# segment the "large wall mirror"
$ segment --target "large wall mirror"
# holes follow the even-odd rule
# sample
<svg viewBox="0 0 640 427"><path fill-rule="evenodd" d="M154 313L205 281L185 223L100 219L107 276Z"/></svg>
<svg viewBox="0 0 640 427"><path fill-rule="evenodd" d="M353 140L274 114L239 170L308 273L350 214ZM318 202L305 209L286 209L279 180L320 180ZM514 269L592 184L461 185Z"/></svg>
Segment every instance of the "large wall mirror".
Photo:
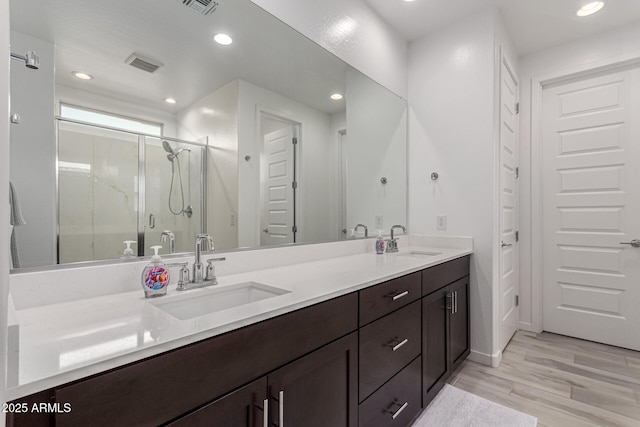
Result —
<svg viewBox="0 0 640 427"><path fill-rule="evenodd" d="M162 254L192 252L195 234L206 232L212 236L217 250L350 239L350 230L360 223L367 225L370 232L406 222L406 155L407 111L406 102L247 0L220 2L200 0L110 0L11 0L11 51L21 56L32 50L39 56L39 69L25 67L25 61L11 61L10 101L13 118L10 135L13 230L11 247L13 269L121 258L128 240L135 256L149 255L151 246L162 245ZM224 33L229 38L221 44L213 38Z"/></svg>

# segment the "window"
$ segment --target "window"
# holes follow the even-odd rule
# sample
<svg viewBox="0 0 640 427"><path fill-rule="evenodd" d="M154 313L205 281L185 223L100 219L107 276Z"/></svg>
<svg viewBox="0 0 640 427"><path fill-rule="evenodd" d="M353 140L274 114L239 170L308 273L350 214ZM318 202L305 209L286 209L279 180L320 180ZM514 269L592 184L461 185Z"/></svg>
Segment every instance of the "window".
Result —
<svg viewBox="0 0 640 427"><path fill-rule="evenodd" d="M60 108L60 115L64 118L66 118L108 127L120 129L137 133L141 133L156 136L162 136L163 127L161 123L155 123L95 110L61 103Z"/></svg>

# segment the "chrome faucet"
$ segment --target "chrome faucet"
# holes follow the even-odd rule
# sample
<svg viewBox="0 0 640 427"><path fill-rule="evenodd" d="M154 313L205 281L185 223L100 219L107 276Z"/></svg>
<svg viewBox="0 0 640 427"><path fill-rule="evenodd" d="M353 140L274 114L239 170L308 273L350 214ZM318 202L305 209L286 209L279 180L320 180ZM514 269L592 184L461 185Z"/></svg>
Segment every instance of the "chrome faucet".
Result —
<svg viewBox="0 0 640 427"><path fill-rule="evenodd" d="M364 232L365 236L363 237L367 238L368 236L368 229L366 225L362 224L357 224L354 229L354 232L358 230L359 227L363 227L364 228Z"/></svg>
<svg viewBox="0 0 640 427"><path fill-rule="evenodd" d="M214 245L212 237L207 234L198 234L195 239L195 259L192 270L192 283L203 283L205 279L203 265L201 261L201 254L202 250L214 250ZM202 245L204 241L205 249Z"/></svg>
<svg viewBox="0 0 640 427"><path fill-rule="evenodd" d="M391 238L387 241L387 246L386 251L387 253L391 253L398 252L397 239L398 238L394 238L394 229L398 228L402 230L405 235L407 234L407 231L405 227L401 225L395 225L391 227L390 234Z"/></svg>
<svg viewBox="0 0 640 427"><path fill-rule="evenodd" d="M195 260L192 269L192 275L189 277L188 263L181 263L169 264L169 266L175 266L180 267L180 275L176 290L181 291L208 286L213 285L217 285L218 282L215 273L215 267L213 263L217 261L225 261L225 257L212 258L207 260L208 264L205 271L202 262L202 250L214 250L213 239L207 234L197 234L195 241Z"/></svg>
<svg viewBox="0 0 640 427"><path fill-rule="evenodd" d="M169 241L169 253L171 254L175 253L175 235L170 230L166 230L161 233L161 243L164 243L167 239L168 237Z"/></svg>

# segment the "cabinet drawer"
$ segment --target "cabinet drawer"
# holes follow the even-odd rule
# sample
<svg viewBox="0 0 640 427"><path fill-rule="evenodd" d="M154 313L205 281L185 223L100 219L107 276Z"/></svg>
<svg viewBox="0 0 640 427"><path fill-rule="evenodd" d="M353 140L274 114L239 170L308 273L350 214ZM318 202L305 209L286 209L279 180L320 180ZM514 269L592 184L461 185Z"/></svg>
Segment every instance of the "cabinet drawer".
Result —
<svg viewBox="0 0 640 427"><path fill-rule="evenodd" d="M293 312L190 345L92 378L56 388L55 397L57 402L70 402L73 408L72 412L55 414L56 427L73 426L141 426L162 424L214 399L336 339L357 329L357 295L354 293Z"/></svg>
<svg viewBox="0 0 640 427"><path fill-rule="evenodd" d="M421 410L421 358L418 357L387 383L359 406L359 426L367 427L407 426Z"/></svg>
<svg viewBox="0 0 640 427"><path fill-rule="evenodd" d="M445 263L428 268L422 272L422 295L425 296L465 276L469 275L469 270L470 256L466 256Z"/></svg>
<svg viewBox="0 0 640 427"><path fill-rule="evenodd" d="M360 377L359 400L363 400L420 354L421 348L421 304L419 300L360 329L359 342L360 346L359 359Z"/></svg>
<svg viewBox="0 0 640 427"><path fill-rule="evenodd" d="M420 286L421 276L421 272L417 272L388 281L364 290L360 291L360 326L364 325L395 310L404 306L420 298L421 294Z"/></svg>

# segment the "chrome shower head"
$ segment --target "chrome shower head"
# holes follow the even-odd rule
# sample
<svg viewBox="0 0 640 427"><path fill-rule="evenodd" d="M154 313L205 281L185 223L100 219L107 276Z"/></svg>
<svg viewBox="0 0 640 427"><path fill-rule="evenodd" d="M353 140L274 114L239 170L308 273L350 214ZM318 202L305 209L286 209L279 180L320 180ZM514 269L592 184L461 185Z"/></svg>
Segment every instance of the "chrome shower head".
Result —
<svg viewBox="0 0 640 427"><path fill-rule="evenodd" d="M28 51L24 56L10 52L11 58L17 60L24 61L27 68L34 69L39 69L39 56L33 51Z"/></svg>

